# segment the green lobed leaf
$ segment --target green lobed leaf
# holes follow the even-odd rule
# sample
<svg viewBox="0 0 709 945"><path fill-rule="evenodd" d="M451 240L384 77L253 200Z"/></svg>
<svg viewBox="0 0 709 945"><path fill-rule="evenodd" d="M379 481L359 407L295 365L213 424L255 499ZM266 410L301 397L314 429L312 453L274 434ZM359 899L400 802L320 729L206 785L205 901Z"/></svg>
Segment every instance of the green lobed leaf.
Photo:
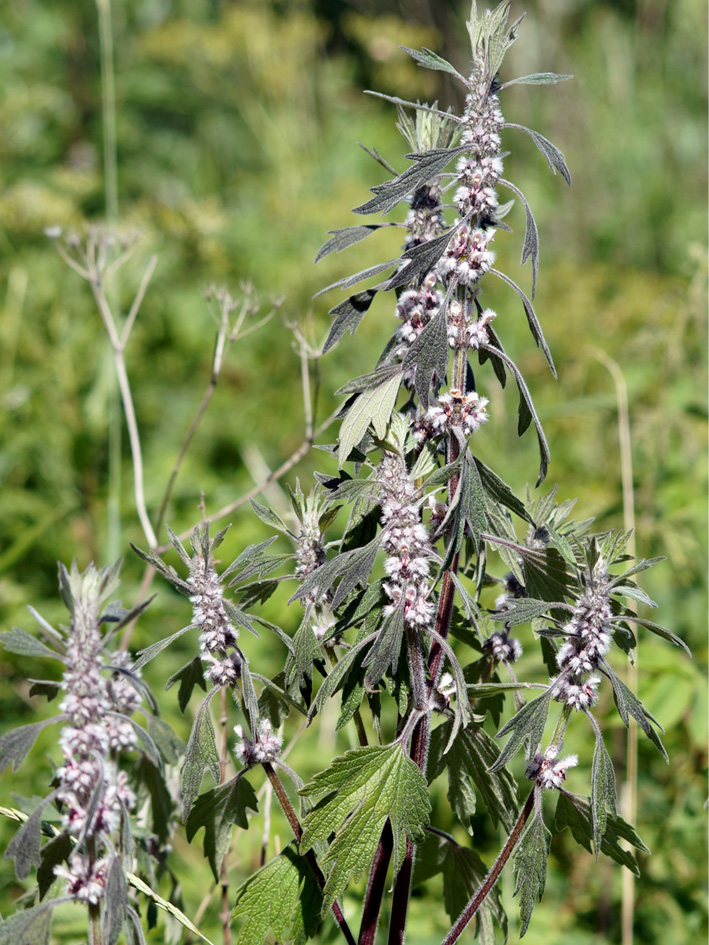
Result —
<svg viewBox="0 0 709 945"><path fill-rule="evenodd" d="M340 581L331 605L334 611L358 584L365 585L372 569L381 540L381 536L377 536L365 546L345 552L326 562L305 578L300 588L291 598L289 603L297 599L301 599L316 589L323 593L327 592L339 577Z"/></svg>
<svg viewBox="0 0 709 945"><path fill-rule="evenodd" d="M569 827L575 840L591 853L594 830L591 800L560 790L554 822L559 830ZM606 829L600 843L601 852L620 864L626 867L637 876L639 869L634 855L620 845L621 839L644 853L650 852L637 834L634 828L619 816L607 813Z"/></svg>
<svg viewBox="0 0 709 945"><path fill-rule="evenodd" d="M56 903L52 900L22 911L17 912L6 920L0 922L0 945L48 945L53 913Z"/></svg>
<svg viewBox="0 0 709 945"><path fill-rule="evenodd" d="M308 713L308 723L310 724L314 715L322 711L334 694L341 688L354 664L358 656L361 660L362 649L371 643L373 637L367 637L345 652L330 672L318 691L317 695Z"/></svg>
<svg viewBox="0 0 709 945"><path fill-rule="evenodd" d="M186 749L181 781L182 787L182 813L183 821L187 820L193 801L198 795L205 769L208 768L215 782L219 782L220 774L219 756L216 747L214 730L209 711L211 695L218 690L212 690L201 706L193 724Z"/></svg>
<svg viewBox="0 0 709 945"><path fill-rule="evenodd" d="M106 945L116 945L123 929L126 915L127 899L127 885L125 873L118 857L114 855L111 860L106 881L105 891L103 899L104 905L101 916L101 922L102 942Z"/></svg>
<svg viewBox="0 0 709 945"><path fill-rule="evenodd" d="M203 843L204 855L209 861L216 883L220 882L221 867L230 845L233 825L248 829L247 809L258 811L258 801L251 785L243 775L242 771L236 777L198 797L191 809L186 822L186 837L190 843L199 829L205 828Z"/></svg>
<svg viewBox="0 0 709 945"><path fill-rule="evenodd" d="M616 817L616 783L613 762L605 746L600 729L595 732L596 736L591 776L591 804L593 831L593 845L595 854L597 858L601 848L602 839L606 831L608 810Z"/></svg>
<svg viewBox="0 0 709 945"><path fill-rule="evenodd" d="M415 284L434 268L445 251L456 229L451 229L445 233L408 249L402 254L400 266L395 273L377 288L387 291L397 287Z"/></svg>
<svg viewBox="0 0 709 945"><path fill-rule="evenodd" d="M526 933L534 907L542 898L546 882L547 862L552 834L545 825L540 812L536 812L522 835L514 855L514 866L516 877L515 895L520 894L520 915L521 919L520 938Z"/></svg>
<svg viewBox="0 0 709 945"><path fill-rule="evenodd" d="M169 690L176 682L180 683L178 694L178 706L183 714L190 699L194 687L198 685L206 692L207 687L204 679L202 662L200 657L196 657L167 679L164 689Z"/></svg>
<svg viewBox="0 0 709 945"><path fill-rule="evenodd" d="M462 825L472 835L471 819L476 810L476 792L483 799L494 827L501 823L508 832L512 829L518 814L517 784L506 768L492 769L500 753L493 739L481 728L471 725L459 732L451 747L444 753L453 723L449 721L432 732L429 761L428 776L431 781L446 769L448 780L448 798Z"/></svg>
<svg viewBox="0 0 709 945"><path fill-rule="evenodd" d="M428 324L410 346L403 363L404 372L416 367L415 388L422 410L428 407L430 390L434 373L441 382L446 372L449 350L447 334L446 314L442 305L441 310Z"/></svg>
<svg viewBox="0 0 709 945"><path fill-rule="evenodd" d="M629 716L633 717L646 735L660 751L667 764L669 764L669 758L662 742L652 726L652 722L662 730L660 723L647 711L639 699L611 669L607 663L600 669L610 678L613 687L614 697L618 711L625 725L629 726Z"/></svg>
<svg viewBox="0 0 709 945"><path fill-rule="evenodd" d="M305 852L318 843L325 843L333 833L334 837L321 863L330 868L323 895L322 915L329 910L334 900L343 894L350 880L361 878L371 865L384 825L389 817L393 834L393 870L396 875L402 863L406 839L420 843L432 809L425 779L419 768L404 752L400 744L387 746L375 745L357 749L335 759L330 767L317 775L298 793L309 798L326 797L304 818L301 851Z"/></svg>
<svg viewBox="0 0 709 945"><path fill-rule="evenodd" d="M465 149L459 148L443 148L407 155L414 163L395 179L369 189L376 195L364 204L354 208L353 212L362 214L379 213L385 214L421 186L443 171L448 164Z"/></svg>
<svg viewBox="0 0 709 945"><path fill-rule="evenodd" d="M269 930L276 941L302 945L317 933L320 921L322 895L311 871L304 858L298 855L294 844L290 844L281 854L272 860L238 889L236 895L236 905L232 913L232 919L246 919L239 932L238 945L261 945L269 939Z"/></svg>

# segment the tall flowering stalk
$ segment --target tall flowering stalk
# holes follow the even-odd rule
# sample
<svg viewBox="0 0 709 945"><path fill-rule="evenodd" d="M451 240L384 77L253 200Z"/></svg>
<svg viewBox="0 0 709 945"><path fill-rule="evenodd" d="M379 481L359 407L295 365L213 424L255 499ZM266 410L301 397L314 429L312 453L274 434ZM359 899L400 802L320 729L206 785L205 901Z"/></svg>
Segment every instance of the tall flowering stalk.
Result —
<svg viewBox="0 0 709 945"><path fill-rule="evenodd" d="M474 1L468 26L473 64L466 76L430 50L406 50L420 65L452 74L466 89L463 114L397 99L398 126L411 149L402 173L372 151L390 176L355 213L386 215L399 208L401 219L333 230L316 260L354 245L385 226L401 229L402 253L330 285L346 289L376 277L384 280L337 303L322 353L355 331L377 297L389 298L397 322L372 371L343 385L338 442L321 446L331 460L311 491L291 490L291 520L254 501L256 515L290 541L290 552L272 554L272 538L247 548L223 570L216 556L227 529L212 537L207 524L193 530L190 551L169 531L183 571L170 567L156 551L134 551L190 600L188 625L143 650L135 664L112 659L113 680L104 680L99 607L113 587L113 571L63 574L62 587L74 621L64 648L63 763L50 798L61 804L68 846L55 874L67 883L67 897L84 900L111 945L117 920L104 918L104 902L118 903L120 922L136 917L126 899L120 839L134 796L115 762L116 751L136 747L127 714L137 707L138 671L181 635L197 630L199 639L186 665L167 680L184 712L198 686L207 692L195 711L181 771L182 813L188 840L204 827L204 851L220 893L224 945L238 920L240 945L259 945L271 939L303 945L331 914L348 945L356 941L345 913L355 913L351 884L365 882L357 945L374 945L390 883L388 945L403 945L411 890L440 873L449 928L443 945L453 945L473 919L481 941L492 942L496 923L506 935L506 919L496 883L512 859L523 935L544 889L550 840L549 796L556 796L555 829L569 829L578 843L637 872L630 846L646 851L635 830L617 814L614 769L595 710L600 687L608 683L623 723L633 718L664 756L656 721L617 674L615 649L632 656L635 624L683 646L671 632L637 614L627 601L655 606L632 579L655 561L629 562L627 533L591 533L591 521L573 521L571 502L557 503L555 490L525 502L478 456L491 422L489 385L514 379L519 396L518 433L534 427L539 445L538 486L548 473L549 449L526 382L496 332L506 319L482 303L486 278L499 278L519 296L534 341L555 371L532 301L512 279L495 267L494 242L514 206L499 200L504 187L526 211L522 263L531 260L531 297L536 287L539 251L537 226L523 193L503 176L508 131L530 134L552 170L571 183L562 153L538 132L504 120L500 95L513 83L549 85L570 77L547 72L501 82L500 71L523 18L509 25L510 0L480 14ZM252 781L266 778L292 834L291 842L237 889L233 902L229 884L233 827L247 829L259 803ZM285 761L293 739L292 716L311 726L333 702L339 705L338 731L352 724L350 748L305 782ZM283 670L270 679L252 669L242 631L270 633L284 656ZM296 585L289 602L302 610L292 635L254 611L288 580ZM480 802L507 837L489 868L479 855L472 832ZM10 846L22 878L39 861L39 808ZM590 764L563 750L566 732L579 721L588 723L595 746ZM21 761L42 723L0 739L0 765ZM446 772L449 804L432 805L429 784ZM25 919L0 925L0 934L42 918L42 904ZM542 645L539 669L520 679L535 645ZM14 630L5 645L26 652L26 635ZM507 766L522 751L521 784ZM570 793L566 785L588 782L588 796ZM219 740L212 709L219 704ZM201 790L205 774L215 785Z"/></svg>

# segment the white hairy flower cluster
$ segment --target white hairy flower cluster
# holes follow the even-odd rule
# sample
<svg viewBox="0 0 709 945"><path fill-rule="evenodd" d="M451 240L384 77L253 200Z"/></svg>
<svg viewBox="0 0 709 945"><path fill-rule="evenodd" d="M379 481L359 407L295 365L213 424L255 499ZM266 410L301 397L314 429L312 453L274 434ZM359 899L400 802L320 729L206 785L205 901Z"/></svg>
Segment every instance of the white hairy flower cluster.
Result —
<svg viewBox="0 0 709 945"><path fill-rule="evenodd" d="M302 581L324 563L326 556L322 533L319 523L319 517L317 508L307 508L305 512L297 540L296 551L296 563L295 574L298 579ZM327 595L321 593L320 589L316 588L303 598L306 603L321 604L327 599Z"/></svg>
<svg viewBox="0 0 709 945"><path fill-rule="evenodd" d="M234 753L241 764L248 766L258 763L272 762L279 757L283 743L283 738L275 734L269 720L261 719L258 723L253 741L247 737L242 726L238 725L233 728L236 735L236 744L234 748Z"/></svg>
<svg viewBox="0 0 709 945"><path fill-rule="evenodd" d="M526 775L528 779L534 781L544 789L559 789L565 780L567 769L574 767L578 764L578 755L570 755L556 761L560 746L552 745L543 754L537 749L534 758L526 767Z"/></svg>
<svg viewBox="0 0 709 945"><path fill-rule="evenodd" d="M577 709L587 708L595 704L597 697L596 690L600 681L599 677L590 675L599 665L610 648L612 635L611 623L612 613L610 597L610 583L607 576L603 574L595 574L586 591L578 598L571 621L564 627L566 638L557 655L557 663L562 673L552 681L554 688L554 699Z"/></svg>
<svg viewBox="0 0 709 945"><path fill-rule="evenodd" d="M402 324L397 331L397 339L408 344L412 343L439 310L443 297L441 292L436 289L436 274L430 272L420 287L403 291L398 299L395 314L402 319Z"/></svg>
<svg viewBox="0 0 709 945"><path fill-rule="evenodd" d="M195 591L189 599L193 605L193 624L200 627L200 653L202 661L207 664L206 675L216 686L233 685L241 676L241 657L235 648L230 654L228 650L235 647L238 637L238 630L229 617L225 606L221 584L221 577L216 571L211 561L206 561L203 555L195 554L190 565L190 572L187 582Z"/></svg>
<svg viewBox="0 0 709 945"><path fill-rule="evenodd" d="M466 287L478 282L481 277L491 268L495 260L495 255L487 246L493 240L495 232L493 228L486 229L472 228L463 223L452 237L437 265L438 274L445 283L454 280L457 285Z"/></svg>
<svg viewBox="0 0 709 945"><path fill-rule="evenodd" d="M57 799L61 802L63 827L80 841L67 864L55 867L55 875L66 881L68 895L95 905L103 896L109 861L110 836L119 826L122 814L135 805L135 796L127 783L127 773L118 770L112 755L117 751L136 747L136 734L127 717L138 705L140 698L128 675L130 657L125 653L109 655L106 660L114 667L121 666L126 672L110 682L103 676L106 666L100 622L97 570L92 566L82 575L72 573L73 617L67 636L66 663L62 686L66 693L59 707L68 723L61 731L59 742L65 761L56 771Z"/></svg>
<svg viewBox="0 0 709 945"><path fill-rule="evenodd" d="M447 393L440 396L437 404L431 404L424 415L424 421L431 429L433 435L449 434L455 428L462 430L464 435L468 436L477 431L488 419L487 407L488 399L479 395L474 391L463 394L459 389L451 388Z"/></svg>
<svg viewBox="0 0 709 945"><path fill-rule="evenodd" d="M502 173L502 159L496 156L476 157L463 156L459 159L457 167L460 183L454 197L454 202L461 218L473 215L485 218L492 216L498 205L498 199L495 187Z"/></svg>
<svg viewBox="0 0 709 945"><path fill-rule="evenodd" d="M471 348L476 350L489 341L489 335L487 327L496 316L496 312L489 308L483 311L479 318L470 321L466 320L464 312L468 308L463 306L456 300L452 300L447 314L447 335L450 348Z"/></svg>
<svg viewBox="0 0 709 945"><path fill-rule="evenodd" d="M429 574L431 552L428 542L428 531L421 521L415 490L403 458L386 452L378 468L378 479L382 492L381 508L382 512L383 538L382 544L388 555L384 566L390 581L384 582L384 589L391 602L385 607L385 614L390 614L403 606L404 620L410 626L416 627L429 626L434 619L435 605L428 597L430 590Z"/></svg>
<svg viewBox="0 0 709 945"><path fill-rule="evenodd" d="M439 188L425 185L417 189L412 198L411 207L406 219L407 233L405 245L406 250L430 241L441 234L444 226L444 222L441 210L441 197Z"/></svg>
<svg viewBox="0 0 709 945"><path fill-rule="evenodd" d="M523 650L519 640L509 637L508 632L494 632L485 642L485 648L496 661L500 662L511 663L516 661L521 657Z"/></svg>
<svg viewBox="0 0 709 945"><path fill-rule="evenodd" d="M482 76L478 79L471 75L472 87L466 98L462 124L461 143L467 146L477 159L498 157L501 144L501 132L504 119L500 108L499 97L490 91L489 82Z"/></svg>

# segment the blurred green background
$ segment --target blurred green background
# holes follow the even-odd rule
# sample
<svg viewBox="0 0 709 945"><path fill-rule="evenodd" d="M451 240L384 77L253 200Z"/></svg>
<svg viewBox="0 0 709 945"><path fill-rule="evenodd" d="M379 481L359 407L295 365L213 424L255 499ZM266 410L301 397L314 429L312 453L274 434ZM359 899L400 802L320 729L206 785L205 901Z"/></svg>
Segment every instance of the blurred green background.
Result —
<svg viewBox="0 0 709 945"><path fill-rule="evenodd" d="M641 740L637 827L654 856L644 857L637 887L636 942L681 945L705 939L707 702L706 687L706 386L706 5L700 0L514 0L512 16L528 11L520 36L504 64L503 80L540 70L574 74L574 80L552 88L515 87L502 95L505 117L539 130L563 150L574 179L571 189L552 174L528 137L505 132L506 175L524 191L536 215L543 247L536 307L559 370L555 383L528 335L517 298L501 285L485 286L485 302L498 310L497 328L526 375L551 445L550 484L558 482L560 499L580 495L577 517L594 516L602 529L623 525L615 383L597 352L615 359L629 388L638 554L669 557L643 581L665 624L690 643L695 660L640 634L640 696L666 728L670 768ZM284 318L309 324L321 339L338 293L312 300L319 287L398 252L390 233L312 267L327 230L362 221L348 213L385 174L355 143L374 147L402 171L407 147L394 128L394 107L361 93L364 88L460 106L460 91L441 74L419 70L397 45L433 47L465 73L468 4L450 0L253 0L114 0L111 13L115 66L119 220L122 228L141 232L136 252L112 290L115 303L125 314L152 252L160 258L126 354L144 449L148 505L154 515L182 440L209 380L215 331L203 294L207 286L252 281L266 311L273 297L285 297L281 311L267 327L234 347L177 483L167 520L177 532L195 524L202 491L209 513L241 496L263 466L274 468L300 444L304 433L299 366ZM67 230L102 221L106 210L98 7L89 0L4 0L0 12L0 607L2 628L33 628L28 603L54 622L64 619L56 590L56 561L105 564L117 548L124 556L124 601L134 600L143 570L127 543L145 544L135 513L129 452L124 436L120 473L120 532L108 528L112 363L88 286L62 262L42 230L57 223ZM526 938L530 944L620 942L620 871L578 850L564 833L554 839L547 891ZM520 492L537 477L534 435L516 439L516 398L480 375L494 418L480 438L480 454ZM332 390L367 370L395 326L390 299L380 299L359 329L321 362L319 419L333 408ZM0 659L2 729L48 710L29 697L26 678L51 671L3 653ZM2 802L46 791L53 734L42 739L21 772L0 777ZM133 641L144 646L187 623L186 603L163 585ZM198 837L192 850L180 839L173 858L188 914L194 915L212 879L202 867ZM496 242L499 266L529 291L531 274L518 268L524 217L517 206ZM437 943L446 928L425 894L413 898L409 942ZM292 755L309 774L345 746L326 727ZM244 509L234 517L223 560L269 532ZM156 689L187 659L194 641L185 639L148 674ZM259 671L276 673L281 645L265 639L244 643ZM5 915L21 891L8 861L0 869L0 911ZM72 909L55 923L61 941L81 941L83 915ZM283 594L266 614L292 631L300 619ZM258 857L257 842L239 847L232 877L237 884ZM624 731L609 710L607 723L620 776L624 762ZM316 451L295 470L306 490L324 455ZM481 820L478 844L489 858L500 843ZM218 937L216 898L204 911L204 931ZM172 693L161 699L166 715L185 736ZM510 877L503 886L516 939ZM2 822L0 838L4 846L13 830ZM151 941L169 936L162 920ZM285 502L277 488L267 500Z"/></svg>

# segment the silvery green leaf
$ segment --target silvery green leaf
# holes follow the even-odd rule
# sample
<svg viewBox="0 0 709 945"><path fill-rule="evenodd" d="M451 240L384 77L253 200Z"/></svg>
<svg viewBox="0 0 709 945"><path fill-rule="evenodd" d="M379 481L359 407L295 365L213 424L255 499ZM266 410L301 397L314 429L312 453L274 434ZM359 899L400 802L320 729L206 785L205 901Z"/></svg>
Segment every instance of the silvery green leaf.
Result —
<svg viewBox="0 0 709 945"><path fill-rule="evenodd" d="M562 152L542 135L524 126L512 123L504 123L503 128L514 128L523 131L531 136L540 151L543 155L553 173L558 170L569 186L571 183L571 178Z"/></svg>
<svg viewBox="0 0 709 945"><path fill-rule="evenodd" d="M0 921L0 945L48 945L54 908L58 904L56 900L52 900L27 909L17 912L4 921Z"/></svg>
<svg viewBox="0 0 709 945"><path fill-rule="evenodd" d="M292 535L291 530L285 524L278 514L268 507L260 504L251 498L251 506L258 517L266 524L287 535Z"/></svg>
<svg viewBox="0 0 709 945"><path fill-rule="evenodd" d="M36 723L32 723L15 728L0 737L0 772L4 771L9 764L13 764L13 771L17 771L34 744L41 730L48 725L61 720L60 717L47 719Z"/></svg>
<svg viewBox="0 0 709 945"><path fill-rule="evenodd" d="M482 349L478 349L478 357L480 365L483 366L488 359L491 363L495 374L503 390L506 386L507 377L504 362L494 355ZM498 336L490 323L487 327L488 337L494 347L504 352L504 348Z"/></svg>
<svg viewBox="0 0 709 945"><path fill-rule="evenodd" d="M203 851L211 867L216 882L220 882L220 872L224 858L228 852L234 824L246 830L249 826L247 810L258 811L258 801L251 785L241 771L229 781L216 787L197 798L193 805L185 825L187 841L191 843L198 830L204 827Z"/></svg>
<svg viewBox="0 0 709 945"><path fill-rule="evenodd" d="M407 250L401 256L401 264L396 273L383 283L376 288L386 291L390 289L413 284L422 279L434 268L445 251L456 229L452 229L445 233Z"/></svg>
<svg viewBox="0 0 709 945"><path fill-rule="evenodd" d="M358 396L350 408L340 428L338 459L340 467L346 461L352 450L362 439L371 424L377 437L382 439L386 432L387 425L395 406L401 382L401 372L398 371L376 387L366 390Z"/></svg>
<svg viewBox="0 0 709 945"><path fill-rule="evenodd" d="M146 722L148 733L157 747L163 759L169 764L176 764L180 756L184 753L185 743L165 720L156 715L146 714Z"/></svg>
<svg viewBox="0 0 709 945"><path fill-rule="evenodd" d="M323 348L323 353L327 353L340 340L347 330L353 335L370 306L376 294L376 290L367 289L350 297L330 310L329 314L335 316Z"/></svg>
<svg viewBox="0 0 709 945"><path fill-rule="evenodd" d="M20 880L26 879L30 872L32 866L38 867L42 861L40 852L42 828L42 817L44 810L57 796L59 790L55 790L45 798L43 798L28 818L14 835L5 852L5 857L14 859L16 876Z"/></svg>
<svg viewBox="0 0 709 945"><path fill-rule="evenodd" d="M651 724L652 723L664 732L661 725L645 708L638 698L612 670L606 663L601 667L601 671L610 678L613 687L614 697L618 711L625 725L629 726L629 716L633 717L646 735L658 749L668 765L670 763L667 753L660 739Z"/></svg>
<svg viewBox="0 0 709 945"><path fill-rule="evenodd" d="M491 613L490 618L495 621L503 622L507 625L512 626L522 625L548 612L549 608L555 605L548 602L525 598L507 600L503 609Z"/></svg>
<svg viewBox="0 0 709 945"><path fill-rule="evenodd" d="M632 584L617 584L612 588L612 593L627 598L632 599L649 607L653 608L657 608L657 603L652 600L642 589Z"/></svg>
<svg viewBox="0 0 709 945"><path fill-rule="evenodd" d="M398 47L414 58L419 65L432 70L442 71L455 76L467 85L465 78L447 61L435 53L425 47L420 51L401 45Z"/></svg>
<svg viewBox="0 0 709 945"><path fill-rule="evenodd" d="M310 619L306 618L302 622L292 638L292 648L287 657L285 667L285 682L288 692L297 694L312 682L314 660L323 658L322 647L313 630Z"/></svg>
<svg viewBox="0 0 709 945"><path fill-rule="evenodd" d="M330 589L336 579L341 579L331 607L336 610L352 590L359 584L365 585L373 566L377 551L381 542L381 536L377 536L364 547L350 550L326 562L305 578L299 590L292 596L291 601L302 598L317 588L323 593Z"/></svg>
<svg viewBox="0 0 709 945"><path fill-rule="evenodd" d="M372 642L373 636L369 636L345 652L332 669L322 684L308 713L309 725L316 713L321 713L329 701L343 685L356 660L361 654L364 648Z"/></svg>
<svg viewBox="0 0 709 945"><path fill-rule="evenodd" d="M606 831L608 812L616 817L616 785L614 768L612 760L604 744L600 728L595 731L596 737L592 766L591 779L591 803L594 851L597 859L601 848L602 838Z"/></svg>
<svg viewBox="0 0 709 945"><path fill-rule="evenodd" d="M332 230L327 233L332 237L320 249L314 261L315 264L328 255L333 252L339 253L350 246L364 239L380 228L395 225L390 223L361 225Z"/></svg>
<svg viewBox="0 0 709 945"><path fill-rule="evenodd" d="M365 214L381 212L383 214L388 212L417 189L435 177L461 152L460 148L443 148L406 155L415 163L395 179L369 189L376 195L367 202L353 209L355 213Z"/></svg>
<svg viewBox="0 0 709 945"><path fill-rule="evenodd" d="M262 553L275 541L277 536L274 536L256 545L249 545L222 573L222 578L235 573L241 574L243 571L243 577L239 577L238 580L242 580L249 576L260 574L261 561L267 567L275 560L273 556L266 556ZM230 586L238 581L233 579Z"/></svg>
<svg viewBox="0 0 709 945"><path fill-rule="evenodd" d="M541 85L555 84L573 78L573 75L559 74L545 72L528 75L507 81L500 86L500 90L509 86L522 84Z"/></svg>
<svg viewBox="0 0 709 945"><path fill-rule="evenodd" d="M105 886L104 905L101 916L101 923L102 941L109 945L116 945L123 929L127 902L127 886L126 877L118 857L114 855L111 859Z"/></svg>
<svg viewBox="0 0 709 945"><path fill-rule="evenodd" d="M527 259L531 257L533 278L532 289L532 299L535 295L539 261L539 238L536 222L525 196L517 187L501 177L498 183L514 192L522 202L525 209L526 217L525 233L521 259L521 266L525 263Z"/></svg>
<svg viewBox="0 0 709 945"><path fill-rule="evenodd" d="M186 633L191 630L196 629L196 625L190 624L182 629L145 649L138 652L138 658L134 664L133 669L139 670L154 658L174 641Z"/></svg>
<svg viewBox="0 0 709 945"><path fill-rule="evenodd" d="M209 711L211 698L218 690L214 689L203 702L194 721L186 749L181 781L182 785L182 810L183 822L188 818L194 799L198 796L205 769L209 770L215 782L219 782L220 774L219 756L216 747L214 730Z"/></svg>
<svg viewBox="0 0 709 945"><path fill-rule="evenodd" d="M492 770L499 770L511 759L524 742L528 739L528 757L532 756L541 742L548 715L552 692L551 688L522 707L503 727L495 736L499 738L509 734L508 740L492 767Z"/></svg>
<svg viewBox="0 0 709 945"><path fill-rule="evenodd" d="M375 388L395 375L400 374L401 370L399 365L391 365L360 376L353 379L335 391L335 396L342 396L362 392L366 390Z"/></svg>
<svg viewBox="0 0 709 945"><path fill-rule="evenodd" d="M45 657L65 661L65 657L48 647L35 637L17 627L13 627L11 631L0 633L0 642L9 652L32 657Z"/></svg>
<svg viewBox="0 0 709 945"><path fill-rule="evenodd" d="M446 313L443 309L432 319L411 345L405 357L403 364L404 371L416 367L415 384L416 393L422 409L428 408L430 389L435 374L441 382L445 375L449 350L447 334Z"/></svg>
<svg viewBox="0 0 709 945"><path fill-rule="evenodd" d="M520 894L520 916L521 920L520 939L526 933L534 907L542 898L546 882L547 864L551 839L551 833L543 822L541 811L533 813L533 817L523 833L514 855L514 866L516 877L515 895Z"/></svg>
<svg viewBox="0 0 709 945"><path fill-rule="evenodd" d="M269 694L269 702L272 706L274 702L280 703L279 709L279 713L283 714L282 710L287 713L287 706L294 708L303 715L307 715L307 710L303 703L294 698L279 685L277 681L284 682L284 674L280 673L273 680L256 673L251 673L252 679L256 680L264 686L264 690L259 698L259 713L263 707L266 695ZM274 728L277 727L274 723Z"/></svg>

